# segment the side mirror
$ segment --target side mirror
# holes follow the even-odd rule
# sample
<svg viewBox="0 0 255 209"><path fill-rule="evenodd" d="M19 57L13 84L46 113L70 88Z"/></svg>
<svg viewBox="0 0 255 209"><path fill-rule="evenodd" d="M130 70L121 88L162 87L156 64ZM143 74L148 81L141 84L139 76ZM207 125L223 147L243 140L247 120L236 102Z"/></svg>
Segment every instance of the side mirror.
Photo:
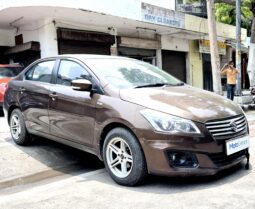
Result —
<svg viewBox="0 0 255 209"><path fill-rule="evenodd" d="M92 87L92 83L89 80L85 79L76 79L78 80L73 80L71 83L73 89L79 91L91 91Z"/></svg>

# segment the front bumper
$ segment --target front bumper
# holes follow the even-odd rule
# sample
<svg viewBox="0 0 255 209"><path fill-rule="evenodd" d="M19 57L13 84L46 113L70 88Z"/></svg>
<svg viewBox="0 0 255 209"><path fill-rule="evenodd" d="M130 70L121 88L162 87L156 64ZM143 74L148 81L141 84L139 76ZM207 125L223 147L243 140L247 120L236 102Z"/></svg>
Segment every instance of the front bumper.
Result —
<svg viewBox="0 0 255 209"><path fill-rule="evenodd" d="M243 150L234 154L228 156L224 153L226 153L225 142L218 142L212 139L211 135L202 134L202 136L177 136L169 135L147 131L149 132L145 135L143 134L141 142L144 152L147 163L148 172L152 174L171 176L198 176L213 175L220 171L231 167L239 163L245 159L248 152L248 149ZM177 167L172 165L168 153L174 150L177 151L192 153L196 157L198 164L196 167ZM154 140L159 139L161 140Z"/></svg>

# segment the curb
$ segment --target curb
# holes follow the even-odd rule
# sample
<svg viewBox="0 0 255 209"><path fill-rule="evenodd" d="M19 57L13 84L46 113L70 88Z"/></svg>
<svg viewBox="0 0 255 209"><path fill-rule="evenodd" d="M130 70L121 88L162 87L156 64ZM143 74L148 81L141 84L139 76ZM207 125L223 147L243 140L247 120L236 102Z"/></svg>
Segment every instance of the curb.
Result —
<svg viewBox="0 0 255 209"><path fill-rule="evenodd" d="M73 163L66 166L62 166L51 168L34 173L31 173L27 175L23 176L17 176L13 178L5 179L1 181L0 182L0 190L5 189L11 187L24 185L28 184L33 183L44 180L48 178L51 178L59 176L69 172L71 170L75 168L76 165L77 167L77 163Z"/></svg>

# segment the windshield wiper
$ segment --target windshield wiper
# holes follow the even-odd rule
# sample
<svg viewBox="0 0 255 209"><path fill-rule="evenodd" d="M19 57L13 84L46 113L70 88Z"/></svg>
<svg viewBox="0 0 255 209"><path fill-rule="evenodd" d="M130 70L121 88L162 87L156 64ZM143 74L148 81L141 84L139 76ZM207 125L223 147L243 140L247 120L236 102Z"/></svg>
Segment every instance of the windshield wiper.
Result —
<svg viewBox="0 0 255 209"><path fill-rule="evenodd" d="M158 83L150 84L142 85L134 87L135 88L142 88L151 87L155 87L170 86L181 86L185 84L182 82L180 82L175 84L165 83Z"/></svg>
<svg viewBox="0 0 255 209"><path fill-rule="evenodd" d="M179 82L179 83L174 84L174 86L181 86L185 84L183 82Z"/></svg>
<svg viewBox="0 0 255 209"><path fill-rule="evenodd" d="M154 87L160 87L170 85L172 84L166 83L153 83L155 84L150 84L142 85L134 87L135 88L139 88Z"/></svg>

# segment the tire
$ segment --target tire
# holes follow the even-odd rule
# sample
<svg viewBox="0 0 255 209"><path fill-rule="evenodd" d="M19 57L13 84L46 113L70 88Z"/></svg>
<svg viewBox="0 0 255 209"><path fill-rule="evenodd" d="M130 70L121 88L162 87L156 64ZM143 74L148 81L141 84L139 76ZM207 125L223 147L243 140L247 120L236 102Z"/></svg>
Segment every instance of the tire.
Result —
<svg viewBox="0 0 255 209"><path fill-rule="evenodd" d="M140 183L144 180L147 175L147 170L146 161L141 147L137 139L131 132L124 128L115 128L108 133L105 139L103 147L103 153L104 163L107 171L110 175L114 181L121 185L128 186L132 186L136 185Z"/></svg>
<svg viewBox="0 0 255 209"><path fill-rule="evenodd" d="M4 116L3 108L0 106L0 116Z"/></svg>
<svg viewBox="0 0 255 209"><path fill-rule="evenodd" d="M30 142L31 144L31 137L27 131L25 124L25 122L22 114L20 110L21 109L14 109L11 114L9 122L10 126L10 130L12 137L13 140L16 144L21 145L28 145Z"/></svg>

